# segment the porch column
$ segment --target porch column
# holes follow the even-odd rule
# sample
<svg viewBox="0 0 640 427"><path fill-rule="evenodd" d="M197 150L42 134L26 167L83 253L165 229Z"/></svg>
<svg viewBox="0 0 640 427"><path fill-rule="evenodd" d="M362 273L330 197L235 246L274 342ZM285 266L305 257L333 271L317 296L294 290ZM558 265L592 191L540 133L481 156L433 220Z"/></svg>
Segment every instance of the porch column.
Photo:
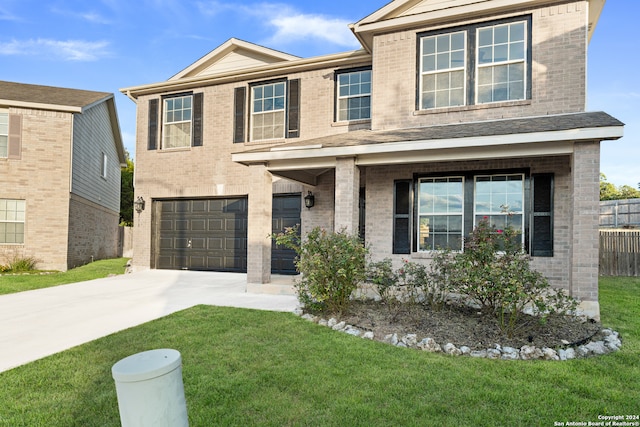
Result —
<svg viewBox="0 0 640 427"><path fill-rule="evenodd" d="M360 171L355 162L355 158L351 157L349 158L338 158L336 163L335 182L335 231L338 232L343 230L350 234L354 234L358 232L359 215L359 201Z"/></svg>
<svg viewBox="0 0 640 427"><path fill-rule="evenodd" d="M269 236L272 232L272 176L263 165L249 165L250 182L248 198L248 219L247 242L247 283L259 284L270 283L271 279L271 240Z"/></svg>
<svg viewBox="0 0 640 427"><path fill-rule="evenodd" d="M598 140L594 142L575 143L572 161L573 181L572 241L571 290L572 295L583 301L581 308L585 310L586 314L599 319L598 285L599 263L599 184L600 162L600 144Z"/></svg>

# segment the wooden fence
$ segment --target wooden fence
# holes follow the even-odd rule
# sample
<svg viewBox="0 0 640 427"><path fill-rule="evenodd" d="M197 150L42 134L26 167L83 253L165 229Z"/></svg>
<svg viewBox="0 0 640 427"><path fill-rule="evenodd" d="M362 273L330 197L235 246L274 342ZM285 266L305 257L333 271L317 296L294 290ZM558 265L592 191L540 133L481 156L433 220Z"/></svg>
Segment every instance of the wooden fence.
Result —
<svg viewBox="0 0 640 427"><path fill-rule="evenodd" d="M599 271L600 275L609 276L640 276L640 230L600 230L600 250Z"/></svg>
<svg viewBox="0 0 640 427"><path fill-rule="evenodd" d="M622 200L600 201L600 228L632 228L640 226L640 199L626 199Z"/></svg>

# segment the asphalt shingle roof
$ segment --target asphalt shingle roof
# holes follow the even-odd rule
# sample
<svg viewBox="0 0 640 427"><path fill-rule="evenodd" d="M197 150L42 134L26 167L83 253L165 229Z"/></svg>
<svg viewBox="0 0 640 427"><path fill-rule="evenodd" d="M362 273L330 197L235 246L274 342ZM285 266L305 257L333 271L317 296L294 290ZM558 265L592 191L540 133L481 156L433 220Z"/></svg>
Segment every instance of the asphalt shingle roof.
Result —
<svg viewBox="0 0 640 427"><path fill-rule="evenodd" d="M0 99L2 100L42 104L82 108L113 95L110 93L46 86L0 81Z"/></svg>

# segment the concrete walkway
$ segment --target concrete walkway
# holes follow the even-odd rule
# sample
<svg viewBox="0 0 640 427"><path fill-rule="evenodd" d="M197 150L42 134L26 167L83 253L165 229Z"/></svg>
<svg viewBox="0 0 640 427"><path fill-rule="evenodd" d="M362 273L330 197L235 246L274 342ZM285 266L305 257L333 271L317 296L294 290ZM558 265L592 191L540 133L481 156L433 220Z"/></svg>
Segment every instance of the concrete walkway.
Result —
<svg viewBox="0 0 640 427"><path fill-rule="evenodd" d="M149 270L136 273L43 289L0 296L0 372L4 371L93 340L199 304L204 304L281 311L293 311L299 304L294 295L276 295L247 293L246 274L161 270Z"/></svg>

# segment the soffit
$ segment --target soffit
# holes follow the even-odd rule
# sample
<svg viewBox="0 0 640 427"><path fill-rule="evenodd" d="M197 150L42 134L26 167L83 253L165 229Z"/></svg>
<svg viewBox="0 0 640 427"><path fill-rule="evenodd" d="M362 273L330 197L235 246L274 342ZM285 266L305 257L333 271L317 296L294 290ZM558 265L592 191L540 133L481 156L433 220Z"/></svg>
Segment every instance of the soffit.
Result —
<svg viewBox="0 0 640 427"><path fill-rule="evenodd" d="M186 78L213 75L228 72L235 72L252 68L300 59L299 57L240 40L235 38L232 38L191 65L169 79L169 82Z"/></svg>

